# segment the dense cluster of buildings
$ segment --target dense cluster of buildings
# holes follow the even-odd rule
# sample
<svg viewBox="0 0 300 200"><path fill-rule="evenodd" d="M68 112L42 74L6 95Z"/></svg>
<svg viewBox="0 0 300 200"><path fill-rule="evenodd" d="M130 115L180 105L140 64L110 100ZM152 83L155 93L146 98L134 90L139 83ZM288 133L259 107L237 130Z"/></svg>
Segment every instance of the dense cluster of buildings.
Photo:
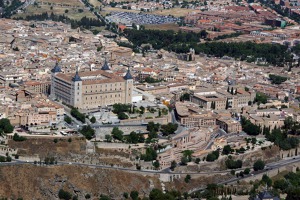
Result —
<svg viewBox="0 0 300 200"><path fill-rule="evenodd" d="M189 26L181 27L181 30L186 31L193 31L198 32L202 30L208 30L208 38L212 39L229 35L235 33L240 33L241 36L225 39L225 41L237 42L240 41L250 41L270 43L272 42L292 46L299 44L299 40L300 30L299 26L286 26L288 25L297 23L290 19L279 15L271 9L261 5L252 3L248 5L240 5L219 7L217 10L208 9L202 12L190 12L185 18L185 22ZM280 28L274 30L274 26Z"/></svg>
<svg viewBox="0 0 300 200"><path fill-rule="evenodd" d="M117 103L131 104L141 102L141 105L157 105L161 103L174 108L174 114L180 127L180 131L166 142L166 148L160 150L158 157L162 166L167 167L174 160L179 161L183 150L190 149L198 153L209 148L219 134L237 135L242 132L240 120L242 115L260 127L267 127L271 129L282 126L285 118L289 116L300 122L298 94L300 94L299 69L293 67L291 73L280 68L258 66L252 63L237 62L229 58L220 59L197 55L190 61L179 59L177 54L163 50L152 50L144 54L138 53L133 53L131 49L119 46L116 41L127 41L122 37L111 37L112 33L105 31L95 35L88 31L82 32L78 29L72 29L67 25L57 22L29 22L4 19L0 21L0 64L2 71L0 78L0 91L1 117L8 117L15 126L44 126L56 124L64 120L64 111L63 103L77 108L82 111L86 112ZM284 83L275 86L269 78L270 73L289 78ZM269 97L268 103L259 105L253 103L258 93ZM157 112L152 119L162 122L170 122L172 117L168 114L168 120L164 121L156 117ZM227 137L217 144L221 146L227 144ZM136 119L128 119L136 123L139 119L137 114Z"/></svg>

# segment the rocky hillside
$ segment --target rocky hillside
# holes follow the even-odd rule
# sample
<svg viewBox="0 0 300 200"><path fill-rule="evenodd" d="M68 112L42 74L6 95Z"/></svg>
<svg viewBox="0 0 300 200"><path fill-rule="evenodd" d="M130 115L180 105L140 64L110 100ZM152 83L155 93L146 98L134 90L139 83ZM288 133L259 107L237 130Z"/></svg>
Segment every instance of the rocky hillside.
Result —
<svg viewBox="0 0 300 200"><path fill-rule="evenodd" d="M70 154L70 153L81 154L85 154L86 152L86 142L84 138L77 138L73 137L69 143L68 138L64 139L57 139L57 141L54 141L54 139L42 138L34 139L36 138L27 139L26 141L18 142L11 140L8 141L8 146L11 148L18 149L18 154L22 156L23 155L29 156L36 155L43 157L51 155L60 156L66 156Z"/></svg>
<svg viewBox="0 0 300 200"><path fill-rule="evenodd" d="M36 166L32 164L26 164L28 165L0 166L0 198L3 197L16 199L20 197L24 199L46 199L50 200L58 199L58 193L60 189L70 192L73 196L77 195L79 199L84 199L85 194L90 194L93 199L100 196L102 194L108 195L113 198L120 199L125 191L129 193L134 190L138 191L143 197L143 194L149 194L152 187L159 187L157 178L151 177L146 177L142 175L129 173L127 172L114 170L89 168L69 165L61 166L52 166L48 167L42 166Z"/></svg>

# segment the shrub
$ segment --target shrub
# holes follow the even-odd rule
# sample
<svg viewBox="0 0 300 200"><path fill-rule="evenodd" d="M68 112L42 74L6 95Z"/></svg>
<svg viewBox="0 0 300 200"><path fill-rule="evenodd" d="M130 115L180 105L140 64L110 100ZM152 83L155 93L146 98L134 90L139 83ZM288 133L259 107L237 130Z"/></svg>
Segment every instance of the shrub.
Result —
<svg viewBox="0 0 300 200"><path fill-rule="evenodd" d="M27 139L25 137L21 136L19 136L16 132L13 137L13 140L16 141L24 141Z"/></svg>

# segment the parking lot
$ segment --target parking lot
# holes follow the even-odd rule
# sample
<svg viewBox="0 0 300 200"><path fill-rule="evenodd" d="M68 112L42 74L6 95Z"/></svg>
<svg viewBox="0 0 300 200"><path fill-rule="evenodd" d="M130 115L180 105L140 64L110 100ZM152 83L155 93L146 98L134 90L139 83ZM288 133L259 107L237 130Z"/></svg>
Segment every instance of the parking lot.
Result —
<svg viewBox="0 0 300 200"><path fill-rule="evenodd" d="M139 25L148 24L161 24L174 23L178 21L178 18L176 18L172 16L165 16L149 14L134 13L126 12L114 12L110 15L112 16L107 16L106 19L111 22L120 23L128 25L132 25L134 23Z"/></svg>

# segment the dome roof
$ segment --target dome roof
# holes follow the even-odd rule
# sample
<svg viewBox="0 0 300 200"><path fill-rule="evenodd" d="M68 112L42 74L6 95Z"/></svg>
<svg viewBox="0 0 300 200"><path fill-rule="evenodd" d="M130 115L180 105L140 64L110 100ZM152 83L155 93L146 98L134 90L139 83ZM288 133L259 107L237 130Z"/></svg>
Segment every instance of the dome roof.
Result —
<svg viewBox="0 0 300 200"><path fill-rule="evenodd" d="M101 69L102 70L110 70L110 69L106 60L105 58L105 61Z"/></svg>
<svg viewBox="0 0 300 200"><path fill-rule="evenodd" d="M126 75L124 77L125 80L132 79L133 79L133 78L130 72L129 67L128 68Z"/></svg>
<svg viewBox="0 0 300 200"><path fill-rule="evenodd" d="M61 69L61 68L58 64L58 63L57 61L54 67L51 71L53 73L57 73L62 72Z"/></svg>
<svg viewBox="0 0 300 200"><path fill-rule="evenodd" d="M75 75L72 79L73 82L79 81L83 81L82 80L79 75L77 70L75 74Z"/></svg>

